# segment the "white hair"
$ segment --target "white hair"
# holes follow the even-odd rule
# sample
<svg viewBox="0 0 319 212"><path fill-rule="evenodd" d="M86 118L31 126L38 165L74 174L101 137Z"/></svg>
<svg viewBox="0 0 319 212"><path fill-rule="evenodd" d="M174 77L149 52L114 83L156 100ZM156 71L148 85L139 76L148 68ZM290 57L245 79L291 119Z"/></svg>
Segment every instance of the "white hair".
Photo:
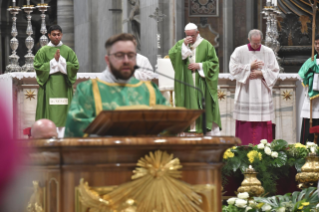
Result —
<svg viewBox="0 0 319 212"><path fill-rule="evenodd" d="M262 41L263 37L263 34L260 30L256 29L252 29L254 30L250 30L248 34L248 38L250 41L252 37L255 36L260 36Z"/></svg>
<svg viewBox="0 0 319 212"><path fill-rule="evenodd" d="M192 23L188 23L185 27L184 30L187 31L194 30L198 31L198 28L196 24Z"/></svg>

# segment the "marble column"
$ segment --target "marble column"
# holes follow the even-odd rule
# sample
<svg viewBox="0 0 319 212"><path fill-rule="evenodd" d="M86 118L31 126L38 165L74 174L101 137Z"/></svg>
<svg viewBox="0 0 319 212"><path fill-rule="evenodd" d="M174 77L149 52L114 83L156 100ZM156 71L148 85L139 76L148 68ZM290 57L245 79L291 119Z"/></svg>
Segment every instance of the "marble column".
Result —
<svg viewBox="0 0 319 212"><path fill-rule="evenodd" d="M175 23L174 27L175 35L173 41L174 39L174 44L179 40L184 38L185 36L184 32L185 22L185 0L175 0L175 7L173 13L174 11L175 17Z"/></svg>
<svg viewBox="0 0 319 212"><path fill-rule="evenodd" d="M73 0L58 0L57 3L57 21L58 25L60 25L63 31L63 37L62 42L66 45L73 49L74 49L74 4Z"/></svg>
<svg viewBox="0 0 319 212"><path fill-rule="evenodd" d="M147 56L153 66L156 64L157 58L157 24L155 20L149 17L150 15L154 13L156 8L159 6L158 1L159 0L140 0L140 9L141 31L141 54Z"/></svg>
<svg viewBox="0 0 319 212"><path fill-rule="evenodd" d="M229 62L230 56L234 50L233 41L233 0L224 0L223 3L223 50L223 72L229 72Z"/></svg>
<svg viewBox="0 0 319 212"><path fill-rule="evenodd" d="M106 65L104 58L106 51L104 45L106 40L113 35L122 32L122 18L121 1L115 0L110 1L100 0L91 1L83 0L76 0L74 3L74 7L75 47L75 51L78 57L80 65L80 72L101 72L105 69Z"/></svg>
<svg viewBox="0 0 319 212"><path fill-rule="evenodd" d="M246 29L247 35L250 30L254 28L254 0L246 0Z"/></svg>

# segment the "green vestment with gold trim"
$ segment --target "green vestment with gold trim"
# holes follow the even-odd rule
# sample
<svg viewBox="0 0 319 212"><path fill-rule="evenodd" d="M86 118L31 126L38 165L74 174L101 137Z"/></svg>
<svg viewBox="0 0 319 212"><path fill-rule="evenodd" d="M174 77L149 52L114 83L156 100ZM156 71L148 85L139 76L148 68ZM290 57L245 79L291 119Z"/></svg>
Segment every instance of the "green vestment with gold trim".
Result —
<svg viewBox="0 0 319 212"><path fill-rule="evenodd" d="M84 131L88 126L102 110L114 110L118 107L122 106L141 105L146 105L150 106L159 105L169 105L166 99L162 95L158 88L154 83L147 81L140 81L133 77L132 77L127 84L114 83L110 83L100 80L89 80L78 84L67 116L65 133L65 137L83 137Z"/></svg>
<svg viewBox="0 0 319 212"><path fill-rule="evenodd" d="M204 39L196 48L196 63L202 63L202 67L206 78L200 76L196 70L195 77L196 84L195 85L203 91L206 104L206 122L207 130L211 132L213 122L217 124L221 130L221 123L218 99L218 89L219 61L214 48L209 41ZM187 58L183 61L181 51L184 40L179 40L169 51L169 57L175 71L175 78L189 84L194 85L192 71L188 69L189 59ZM202 109L201 94L195 89L175 81L175 104L179 107L185 107L188 109ZM202 116L196 120L196 130L198 133L202 133Z"/></svg>

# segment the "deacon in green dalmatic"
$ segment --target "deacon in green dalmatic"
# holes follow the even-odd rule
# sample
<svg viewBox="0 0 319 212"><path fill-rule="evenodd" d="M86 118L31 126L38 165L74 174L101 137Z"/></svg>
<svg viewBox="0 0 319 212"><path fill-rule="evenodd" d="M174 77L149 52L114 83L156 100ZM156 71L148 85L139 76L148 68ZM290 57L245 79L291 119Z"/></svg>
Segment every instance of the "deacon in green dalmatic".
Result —
<svg viewBox="0 0 319 212"><path fill-rule="evenodd" d="M169 52L169 56L175 71L175 78L184 82L198 87L203 91L206 104L206 117L207 135L220 135L221 123L218 99L218 89L217 89L219 70L219 62L214 48L209 41L201 37L195 24L190 23L186 25L185 30L186 38L177 42L174 47L171 48ZM201 94L194 89L177 82L175 82L175 98L176 106L181 107L185 107L189 109L202 109ZM194 123L191 127L191 131L202 132L202 122L201 117L196 120L196 127Z"/></svg>
<svg viewBox="0 0 319 212"><path fill-rule="evenodd" d="M78 84L74 97L71 104L66 123L65 137L80 137L84 136L84 131L100 112L104 110L114 110L118 107L122 106L139 105L155 106L156 105L168 105L167 101L163 96L155 84L149 81L139 81L134 76L134 67L136 64L136 44L134 36L123 32L122 34L116 35L108 39L105 45L107 52L105 59L108 66L100 78L86 81Z"/></svg>
<svg viewBox="0 0 319 212"><path fill-rule="evenodd" d="M73 96L73 85L77 78L77 72L79 69L79 63L75 52L69 47L63 44L61 40L63 35L61 27L57 25L54 25L49 28L48 33L51 42L46 46L44 46L36 53L34 60L34 67L36 71L37 79L39 86L37 101L36 116L36 120L43 119L43 118L48 119L54 122L58 129L59 137L62 137L66 120L66 116Z"/></svg>

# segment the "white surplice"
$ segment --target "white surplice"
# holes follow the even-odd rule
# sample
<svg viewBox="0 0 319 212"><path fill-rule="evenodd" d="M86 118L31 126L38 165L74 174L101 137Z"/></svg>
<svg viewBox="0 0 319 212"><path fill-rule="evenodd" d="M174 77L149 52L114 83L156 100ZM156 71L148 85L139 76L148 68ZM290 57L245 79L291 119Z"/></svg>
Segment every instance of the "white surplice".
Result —
<svg viewBox="0 0 319 212"><path fill-rule="evenodd" d="M231 56L229 67L230 72L236 80L236 87L234 104L233 118L240 121L254 121L259 122L270 121L274 121L274 108L272 98L272 89L275 84L279 74L279 66L272 50L267 47L262 45L260 51L249 51L248 45L242 45L244 46L237 47ZM256 79L249 79L250 73L254 70L251 70L251 62L257 59L264 62L264 66L257 68L262 71L263 79L260 78Z"/></svg>

